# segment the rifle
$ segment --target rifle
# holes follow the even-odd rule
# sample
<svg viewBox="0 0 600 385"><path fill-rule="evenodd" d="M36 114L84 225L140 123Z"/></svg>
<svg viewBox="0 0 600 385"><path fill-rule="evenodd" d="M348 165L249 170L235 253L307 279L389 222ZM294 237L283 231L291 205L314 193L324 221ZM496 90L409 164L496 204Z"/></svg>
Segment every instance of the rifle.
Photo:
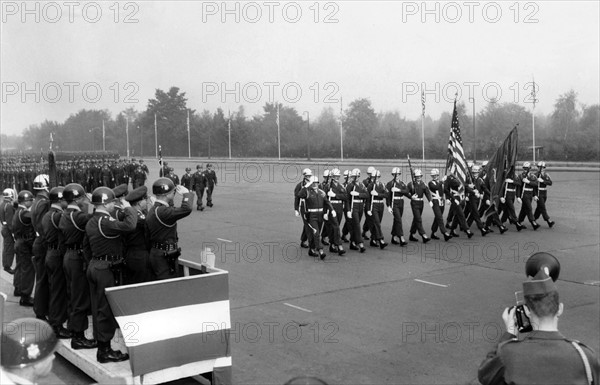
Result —
<svg viewBox="0 0 600 385"><path fill-rule="evenodd" d="M161 173L160 177L164 177L165 176L164 172L164 168L162 158L162 148L160 144L158 147L159 164L161 167Z"/></svg>
<svg viewBox="0 0 600 385"><path fill-rule="evenodd" d="M407 153L407 156L411 178L412 184L414 189L414 193L416 193L416 186L415 182L413 169L411 163L409 155Z"/></svg>

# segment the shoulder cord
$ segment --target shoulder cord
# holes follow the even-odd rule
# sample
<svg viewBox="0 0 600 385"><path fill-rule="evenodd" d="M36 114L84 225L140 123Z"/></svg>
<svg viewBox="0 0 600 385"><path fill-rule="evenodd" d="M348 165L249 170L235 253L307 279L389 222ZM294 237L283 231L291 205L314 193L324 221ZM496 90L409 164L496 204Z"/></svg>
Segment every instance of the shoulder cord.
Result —
<svg viewBox="0 0 600 385"><path fill-rule="evenodd" d="M69 214L70 218L70 219L72 223L77 230L81 232L84 232L85 230L80 228L75 222L73 218L73 212L75 211L71 211L70 216Z"/></svg>
<svg viewBox="0 0 600 385"><path fill-rule="evenodd" d="M590 365L587 357L579 345L576 341L570 341L579 354L583 362L588 382L589 385L593 384L593 377L592 377Z"/></svg>
<svg viewBox="0 0 600 385"><path fill-rule="evenodd" d="M176 223L169 225L163 222L158 215L158 213L157 208L159 207L154 207L154 212L157 219L160 223L166 227L170 228L174 227Z"/></svg>
<svg viewBox="0 0 600 385"><path fill-rule="evenodd" d="M101 222L103 218L102 216L101 216L98 221L98 228L102 236L107 239L115 239L120 237L120 235L112 236L106 236L102 230L101 227Z"/></svg>
<svg viewBox="0 0 600 385"><path fill-rule="evenodd" d="M17 215L20 222L23 226L33 226L30 224L28 225L23 222L21 218L21 214L23 210L24 209L20 210L19 211L18 215Z"/></svg>
<svg viewBox="0 0 600 385"><path fill-rule="evenodd" d="M55 223L54 218L54 214L56 213L52 213L50 216L51 223L56 230L60 229L59 228Z"/></svg>

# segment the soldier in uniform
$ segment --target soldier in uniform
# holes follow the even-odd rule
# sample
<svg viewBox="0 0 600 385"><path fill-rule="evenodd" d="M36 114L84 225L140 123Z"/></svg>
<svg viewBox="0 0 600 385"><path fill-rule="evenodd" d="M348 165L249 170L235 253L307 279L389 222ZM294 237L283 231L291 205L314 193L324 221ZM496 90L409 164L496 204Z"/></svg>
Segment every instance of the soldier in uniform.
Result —
<svg viewBox="0 0 600 385"><path fill-rule="evenodd" d="M530 319L534 330L517 339L515 307L505 309L502 316L506 329L497 346L487 354L478 371L478 379L482 385L503 384L597 384L600 376L600 363L595 352L581 342L567 338L558 331L558 321L563 312L563 304L559 302L559 295L556 285L543 268L536 275L523 283L523 291L526 305L525 312Z"/></svg>
<svg viewBox="0 0 600 385"><path fill-rule="evenodd" d="M170 179L166 178L159 178L153 184L152 190L156 198L154 206L149 209L146 218L146 236L149 241L151 246L149 259L153 274L160 280L162 279L175 278L178 276L178 266L177 259L181 252L181 248L178 248L177 221L189 215L192 211L191 204L193 197L193 193L189 192L185 187L180 185L176 187ZM180 193L183 197L181 207L171 207L175 193Z"/></svg>
<svg viewBox="0 0 600 385"><path fill-rule="evenodd" d="M350 232L351 236L350 249L355 250L359 250L363 254L366 250L364 246L360 223L364 209L364 201L370 196L364 184L359 181L360 173L360 169L356 168L352 170L350 175L351 179L346 188L347 193L350 201L346 213L347 218L350 222Z"/></svg>
<svg viewBox="0 0 600 385"><path fill-rule="evenodd" d="M146 177L147 174L143 171L142 167L138 165L139 166L136 166L133 172L132 179L133 188L135 189L141 186L145 185Z"/></svg>
<svg viewBox="0 0 600 385"><path fill-rule="evenodd" d="M188 190L193 191L192 184L192 179L191 170L190 166L185 168L185 173L181 178L181 184L188 189ZM193 201L191 204L193 205Z"/></svg>
<svg viewBox="0 0 600 385"><path fill-rule="evenodd" d="M209 207L213 207L212 198L212 194L214 189L217 185L217 177L215 172L212 168L212 164L207 164L206 176L207 194L207 204L205 204Z"/></svg>
<svg viewBox="0 0 600 385"><path fill-rule="evenodd" d="M329 169L325 169L323 173L323 180L320 184L319 182L317 187L327 193L329 189L330 176L331 172ZM324 221L324 227L322 233L323 235L321 239L321 243L326 246L330 245L329 235L331 230L330 227L330 220Z"/></svg>
<svg viewBox="0 0 600 385"><path fill-rule="evenodd" d="M439 240L436 234L437 230L439 229L443 235L445 242L452 238L452 237L444 225L443 213L445 208L444 188L443 184L439 180L439 169L432 169L430 173L432 180L427 184L432 198L429 205L433 208L434 218L431 228L431 237L429 238Z"/></svg>
<svg viewBox="0 0 600 385"><path fill-rule="evenodd" d="M517 176L516 184L517 186L517 200L521 205L521 210L520 210L517 222L521 224L526 217L530 222L534 230L537 230L540 226L535 220L533 214L532 206L533 192L538 183L537 178L534 174L530 172L531 167L529 162L524 162L523 167L523 172Z"/></svg>
<svg viewBox="0 0 600 385"><path fill-rule="evenodd" d="M312 171L307 168L303 170L303 180L296 185L294 191L294 203L295 217L302 217L303 225L301 235L301 241L300 246L303 248L308 248L309 246L308 242L307 227L307 223L305 199L299 197L299 193L302 188L312 177Z"/></svg>
<svg viewBox="0 0 600 385"><path fill-rule="evenodd" d="M500 202L498 214L502 216L500 220L503 224L508 218L510 224L515 224L518 231L527 228L519 222L518 222L514 206L514 203L516 195L516 185L514 179L514 174L512 171L507 177L504 182L502 196L499 198Z"/></svg>
<svg viewBox="0 0 600 385"><path fill-rule="evenodd" d="M336 215L330 215L328 220L329 224L329 238L331 243L329 246L329 252L337 252L340 256L346 253L343 247L340 231L339 221L344 217L344 213L348 203L348 199L345 187L339 183L340 170L336 168L330 172L330 182L327 187L326 193Z"/></svg>
<svg viewBox="0 0 600 385"><path fill-rule="evenodd" d="M59 224L63 211L66 206L66 202L63 198L64 187L59 186L51 189L49 195L49 199L51 206L42 219L42 226L47 247L47 252L45 260L49 292L49 304L48 321L53 328L55 333L58 338L72 338L71 332L63 327L63 323L67 320L68 316L67 311L67 289L63 266L63 257L65 252L63 235L59 228Z"/></svg>
<svg viewBox="0 0 600 385"><path fill-rule="evenodd" d="M370 217L371 227L370 229L371 235L370 245L375 247L379 246L382 250L387 246L381 228L381 224L383 216L385 199L388 194L388 191L385 185L380 181L381 173L379 170L374 170L372 174L372 182L367 188L367 190L370 195L367 201L368 210L367 211L367 216Z"/></svg>
<svg viewBox="0 0 600 385"><path fill-rule="evenodd" d="M347 238L347 237L350 231L350 228L349 221L345 215L343 215L344 219L344 224L342 228L342 235L341 240L346 243L350 242ZM342 183L341 184L344 189L347 187L350 174L350 170L344 170L343 175L344 179ZM338 220L341 227L341 225L342 217L341 219L341 216ZM346 212L348 207L344 206L344 212Z"/></svg>
<svg viewBox="0 0 600 385"><path fill-rule="evenodd" d="M137 220L136 229L132 232L125 235L125 243L126 247L125 258L127 269L127 273L125 279L127 284L141 283L151 281L148 247L148 242L146 238L145 229L147 210L147 186L140 186L127 195L126 199L135 210L137 215Z"/></svg>
<svg viewBox="0 0 600 385"><path fill-rule="evenodd" d="M105 294L105 288L121 285L121 280L124 256L122 234L135 230L137 219L137 215L127 201L122 202L124 216L121 222L110 215L114 211L116 199L112 190L106 187L98 187L92 194L92 202L96 207L95 213L86 225L86 236L84 240L84 250L91 259L87 271L87 275L90 288L92 313L95 338L98 342L97 361L101 363L123 361L129 359L128 354L113 350L111 346L111 341L117 328L117 324Z"/></svg>
<svg viewBox="0 0 600 385"><path fill-rule="evenodd" d="M546 172L546 163L542 161L538 163L538 184L535 193L534 199L537 203L536 209L534 213L534 219L537 220L541 215L543 219L547 222L551 229L555 223L554 221L551 221L546 209L547 191L547 186L552 186L552 181L550 177Z"/></svg>
<svg viewBox="0 0 600 385"><path fill-rule="evenodd" d="M36 234L32 249L33 253L33 261L36 274L34 301L34 311L37 317L44 320L48 315L49 307L49 292L48 279L45 261L47 250L47 245L42 224L42 219L45 214L49 210L50 204L48 192L49 182L49 176L45 174L40 174L35 179L33 184L36 195L33 203L31 207L31 214L32 224Z"/></svg>
<svg viewBox="0 0 600 385"><path fill-rule="evenodd" d="M168 168L168 174L165 176L168 178L173 182L175 186L179 185L180 183L179 176L174 173L174 169L171 167Z"/></svg>
<svg viewBox="0 0 600 385"><path fill-rule="evenodd" d="M366 240L368 240L371 238L367 234L371 229L371 217L367 213L369 206L366 204L364 208L365 220L362 227L362 232L361 236ZM365 187L368 187L372 182L373 177L372 176L375 171L374 167L370 166L367 170L367 178L362 182Z"/></svg>
<svg viewBox="0 0 600 385"><path fill-rule="evenodd" d="M92 349L97 347L97 341L87 339L84 333L88 326L88 314L90 310L90 295L86 272L88 261L84 258L83 243L87 223L92 216L89 210L89 200L82 185L74 183L66 186L62 193L67 205L59 221L59 228L63 235L65 251L63 266L69 294L68 319L68 328L72 333L71 348L76 349Z"/></svg>
<svg viewBox="0 0 600 385"><path fill-rule="evenodd" d="M12 228L12 221L14 214L14 210L13 203L16 198L16 194L14 190L10 188L6 188L3 192L3 200L0 204L0 213L1 233L3 241L2 260L3 269L10 274L14 274L12 267L15 257L14 238Z"/></svg>
<svg viewBox="0 0 600 385"><path fill-rule="evenodd" d="M204 172L202 169L202 165L196 165L196 172L193 174L192 179L193 190L197 196L197 210L202 211L204 210L203 203L203 199L204 191L206 187L206 177Z"/></svg>
<svg viewBox="0 0 600 385"><path fill-rule="evenodd" d="M473 236L473 234L468 227L466 221L463 209L461 205L463 200L461 193L463 187L460 181L453 174L449 173L444 184L444 191L446 198L446 202L450 207L448 217L453 217L450 227L450 232L453 237L457 237L459 236L455 229L459 226L467 235L469 239Z"/></svg>
<svg viewBox="0 0 600 385"><path fill-rule="evenodd" d="M409 197L407 186L403 181L399 179L401 172L400 167L394 167L392 170L393 179L387 183L386 188L388 192L386 203L388 208L389 213L393 215L393 223L391 233L392 237L391 240L392 244L400 244L400 246L405 246L409 243L404 238L402 219L404 205L404 201L403 197Z"/></svg>
<svg viewBox="0 0 600 385"><path fill-rule="evenodd" d="M471 169L471 174L473 180L469 179L469 183L465 186L465 191L467 195L465 214L467 222L467 227L470 227L474 220L483 237L486 236L489 232L486 228L479 215L479 205L482 195L476 184L479 177L480 169L478 165L473 165ZM480 183L483 183L482 179Z"/></svg>
<svg viewBox="0 0 600 385"><path fill-rule="evenodd" d="M30 191L24 190L18 193L18 206L13 217L12 225L13 233L15 240L16 266L13 284L15 289L14 294L21 297L19 304L22 306L33 306L34 304L31 295L33 291L35 280L35 272L32 260L33 253L32 249L35 236L35 231L32 224L30 208L33 203L33 195Z"/></svg>
<svg viewBox="0 0 600 385"><path fill-rule="evenodd" d="M426 185L422 180L422 172L419 168L414 171L414 185L412 181L407 186L411 201L411 209L413 214L413 218L410 230L409 241L419 241L414 235L417 231L421 236L424 244L428 242L432 239L427 236L423 227L422 220L422 214L424 206L424 197L426 197L432 207L433 206L430 192Z"/></svg>
<svg viewBox="0 0 600 385"><path fill-rule="evenodd" d="M168 173L169 168L168 166L168 162L163 160L161 168L159 170L159 177L166 177Z"/></svg>
<svg viewBox="0 0 600 385"><path fill-rule="evenodd" d="M320 240L322 228L324 224L324 220L328 220L329 215L337 216L330 202L326 199L326 195L324 191L318 188L318 177L312 176L302 187L298 193L298 197L305 200L306 208L306 222L310 248L308 252L309 256L318 257L322 260L326 257Z"/></svg>

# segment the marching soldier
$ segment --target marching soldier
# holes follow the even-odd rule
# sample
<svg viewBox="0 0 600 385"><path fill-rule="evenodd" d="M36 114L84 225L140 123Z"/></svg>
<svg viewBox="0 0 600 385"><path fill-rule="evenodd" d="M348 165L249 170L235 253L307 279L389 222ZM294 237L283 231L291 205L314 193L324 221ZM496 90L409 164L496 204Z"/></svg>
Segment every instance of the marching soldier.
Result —
<svg viewBox="0 0 600 385"><path fill-rule="evenodd" d="M32 248L33 256L33 261L36 274L35 294L34 295L34 312L39 319L44 319L48 316L49 306L49 290L45 259L47 251L47 246L42 225L42 218L49 209L50 205L48 192L49 182L49 176L44 174L40 174L34 180L33 184L36 195L33 203L31 207L31 219L36 235Z"/></svg>
<svg viewBox="0 0 600 385"><path fill-rule="evenodd" d="M444 237L444 240L447 241L452 238L452 237L444 225L443 215L445 207L444 188L443 183L439 181L439 169L432 169L430 173L432 180L427 184L432 198L429 205L433 208L434 218L431 228L431 239L439 240L439 238L436 234L438 227Z"/></svg>
<svg viewBox="0 0 600 385"><path fill-rule="evenodd" d="M92 349L97 347L97 341L87 339L84 333L88 326L88 314L90 310L90 292L86 272L88 261L84 258L83 243L87 223L92 216L88 211L89 200L82 185L74 183L64 187L63 194L67 206L60 219L59 228L63 235L65 251L63 263L67 289L69 293L68 320L67 328L72 332L71 348L76 349Z"/></svg>
<svg viewBox="0 0 600 385"><path fill-rule="evenodd" d="M145 183L147 177L147 173L143 171L143 168L139 165L137 166L136 166L133 172L132 181L133 188L135 189L146 184Z"/></svg>
<svg viewBox="0 0 600 385"><path fill-rule="evenodd" d="M368 207L366 204L364 208L365 220L362 227L362 234L363 239L368 240L370 239L368 235L367 236L367 232L371 230L371 218L367 213ZM372 182L373 177L372 176L375 171L374 167L370 166L367 170L367 178L362 182L366 189Z"/></svg>
<svg viewBox="0 0 600 385"><path fill-rule="evenodd" d="M402 218L404 206L404 201L403 197L409 197L408 189L406 185L399 177L401 175L401 171L399 167L394 167L392 170L393 179L387 183L386 188L388 192L386 204L388 208L389 213L393 215L393 224L391 232L392 237L391 240L392 244L400 244L400 246L405 246L409 243L405 240L403 231Z"/></svg>
<svg viewBox="0 0 600 385"><path fill-rule="evenodd" d="M508 219L510 224L515 224L518 231L526 228L526 226L522 225L518 220L515 212L514 203L516 195L516 185L514 179L514 172L511 172L504 181L503 192L500 198L499 213L501 216L501 222L504 223Z"/></svg>
<svg viewBox="0 0 600 385"><path fill-rule="evenodd" d="M541 215L543 219L547 222L551 229L555 223L554 221L551 221L546 209L547 191L547 186L551 186L553 182L550 177L546 172L546 163L542 161L538 163L538 184L537 189L535 193L534 199L537 203L536 209L534 214L534 218L537 222L537 220Z"/></svg>
<svg viewBox="0 0 600 385"><path fill-rule="evenodd" d="M209 207L213 207L212 198L212 194L214 189L217 185L217 177L215 172L212 168L212 164L207 164L206 178L207 188L207 204L205 204Z"/></svg>
<svg viewBox="0 0 600 385"><path fill-rule="evenodd" d="M322 245L320 241L321 233L323 229L324 221L328 220L329 215L337 216L330 202L326 199L326 195L324 191L318 188L318 177L312 176L303 186L299 192L298 197L305 200L306 208L306 224L310 247L308 252L309 256L318 257L322 260L326 257Z"/></svg>
<svg viewBox="0 0 600 385"><path fill-rule="evenodd" d="M299 193L302 188L312 177L312 171L307 168L303 170L303 180L296 185L294 191L294 203L295 217L302 217L303 226L301 236L301 241L300 246L303 248L308 248L309 246L308 241L306 217L306 208L305 199L298 196Z"/></svg>
<svg viewBox="0 0 600 385"><path fill-rule="evenodd" d="M529 162L524 162L523 167L523 172L517 176L516 184L517 186L517 200L521 205L521 209L518 218L518 223L522 223L526 216L535 231L541 226L535 221L533 214L532 206L533 192L538 183L537 178L534 174L530 172L531 167Z"/></svg>
<svg viewBox="0 0 600 385"><path fill-rule="evenodd" d="M339 183L340 170L336 168L330 172L330 181L326 193L334 211L335 211L335 215L330 215L328 220L329 224L329 238L331 242L329 249L330 252L337 252L340 256L346 253L343 247L340 232L339 222L343 218L348 199L345 187Z"/></svg>
<svg viewBox="0 0 600 385"><path fill-rule="evenodd" d="M2 261L3 269L11 275L16 272L11 268L15 258L15 250L14 246L15 242L13 235L12 225L12 221L14 214L13 202L15 201L17 195L14 190L10 188L6 188L3 192L3 200L0 204L0 213L1 233L3 240Z"/></svg>
<svg viewBox="0 0 600 385"><path fill-rule="evenodd" d="M71 332L63 327L63 323L68 319L67 310L67 293L66 280L63 267L63 257L65 252L64 243L64 238L59 228L59 223L64 209L66 205L63 196L64 187L56 187L50 190L49 199L51 206L42 219L42 226L47 247L47 252L45 260L48 280L49 296L49 304L48 321L53 328L55 333L58 338L72 338Z"/></svg>
<svg viewBox="0 0 600 385"><path fill-rule="evenodd" d="M450 234L454 237L459 237L458 233L455 230L458 226L466 233L469 239L473 236L473 234L468 227L466 221L463 209L461 205L463 198L461 192L463 188L461 183L453 174L449 173L444 184L444 190L446 198L446 203L450 205L448 217L452 216L452 222L450 226Z"/></svg>
<svg viewBox="0 0 600 385"><path fill-rule="evenodd" d="M178 247L177 222L178 220L188 216L192 212L191 203L193 199L193 194L183 186L175 186L172 181L166 178L159 178L154 182L152 187L156 200L153 207L149 209L146 218L146 237L150 242L151 246L149 258L152 270L157 279L177 278L178 274L178 264L177 260L182 250ZM171 207L175 193L180 193L183 197L181 207Z"/></svg>
<svg viewBox="0 0 600 385"><path fill-rule="evenodd" d="M206 187L206 176L200 164L196 166L196 172L193 174L192 179L193 190L197 196L197 210L202 211L204 210L203 203L203 199L204 191Z"/></svg>
<svg viewBox="0 0 600 385"><path fill-rule="evenodd" d="M193 184L192 181L191 169L190 167L186 167L185 170L186 171L184 175L181 178L181 184L188 189L188 190L193 191L192 184Z"/></svg>
<svg viewBox="0 0 600 385"><path fill-rule="evenodd" d="M327 169L323 173L323 181L318 184L318 188L325 192L329 191L329 186L331 171ZM324 246L330 246L329 235L331 231L330 226L330 220L324 222L324 228L322 233L324 234L321 239Z"/></svg>
<svg viewBox="0 0 600 385"><path fill-rule="evenodd" d="M428 242L432 239L427 236L422 224L422 214L424 205L423 201L426 196L431 206L433 206L430 191L422 180L422 173L420 169L416 169L414 172L414 185L412 181L408 183L408 190L411 200L411 209L413 214L413 218L410 230L409 241L418 241L418 239L413 235L418 231L421 236L424 244Z"/></svg>
<svg viewBox="0 0 600 385"><path fill-rule="evenodd" d="M168 178L173 182L175 186L178 186L180 183L178 175L174 173L174 169L172 167L168 167L168 172L166 176Z"/></svg>
<svg viewBox="0 0 600 385"><path fill-rule="evenodd" d="M350 231L350 227L348 218L344 215L343 214L344 220L344 224L342 228L342 236L341 238L343 242L347 243L349 242L347 238L348 235ZM341 183L345 190L348 184L348 180L350 175L350 171L345 169L343 173L344 181ZM339 224L341 225L341 217L339 220Z"/></svg>
<svg viewBox="0 0 600 385"><path fill-rule="evenodd" d="M480 177L476 179L475 186L483 195L481 201L479 211L480 216L485 222L486 229L488 232L492 232L490 226L495 225L500 230L500 234L502 234L508 230L502 223L499 216L496 205L491 202L490 178L486 171L480 174ZM483 165L487 165L487 161L483 161ZM482 171L486 169L482 166Z"/></svg>
<svg viewBox="0 0 600 385"><path fill-rule="evenodd" d="M98 342L97 361L102 363L123 361L129 359L129 355L120 351L116 351L111 348L111 341L117 328L117 324L105 294L105 289L122 284L121 280L124 256L122 235L135 229L137 218L136 214L127 201L122 202L124 216L123 221L119 221L111 215L115 208L115 197L113 191L106 187L98 187L92 194L92 202L96 207L95 213L86 225L86 236L84 240L84 249L91 257L87 271L87 275L90 288L92 315L94 320L94 337Z"/></svg>
<svg viewBox="0 0 600 385"><path fill-rule="evenodd" d="M14 294L21 297L19 304L22 306L33 306L34 303L31 295L33 291L35 280L35 272L32 260L33 253L32 251L35 235L35 231L32 224L30 208L33 203L34 198L31 192L24 190L18 193L18 206L13 217L12 227L15 240L16 262L16 266L13 284L15 288Z"/></svg>
<svg viewBox="0 0 600 385"><path fill-rule="evenodd" d="M384 211L384 202L388 192L384 184L380 181L381 173L378 169L372 172L372 183L366 188L370 195L367 201L368 208L367 212L367 216L370 217L371 226L370 230L371 234L370 246L379 246L382 250L388 245L384 240L381 228L381 223Z"/></svg>
<svg viewBox="0 0 600 385"><path fill-rule="evenodd" d="M469 183L465 186L465 191L467 195L465 214L467 222L467 227L470 227L474 220L478 228L481 232L482 236L486 236L489 232L481 220L478 210L481 197L481 194L479 190L476 186L476 182L479 177L480 167L474 164L471 169L471 173L473 180L469 179Z"/></svg>
<svg viewBox="0 0 600 385"><path fill-rule="evenodd" d="M369 194L365 186L358 179L360 176L360 170L356 168L352 170L350 175L351 179L346 188L347 193L349 197L350 203L346 213L347 219L350 223L350 232L351 236L350 249L355 250L359 250L363 254L366 250L363 241L360 224L364 208L364 200L368 198Z"/></svg>
<svg viewBox="0 0 600 385"><path fill-rule="evenodd" d="M136 229L132 232L125 235L126 253L125 260L127 268L126 284L131 284L151 281L150 266L148 250L148 242L146 238L145 230L147 210L147 186L140 186L127 195L126 199L135 210L137 215L137 220Z"/></svg>

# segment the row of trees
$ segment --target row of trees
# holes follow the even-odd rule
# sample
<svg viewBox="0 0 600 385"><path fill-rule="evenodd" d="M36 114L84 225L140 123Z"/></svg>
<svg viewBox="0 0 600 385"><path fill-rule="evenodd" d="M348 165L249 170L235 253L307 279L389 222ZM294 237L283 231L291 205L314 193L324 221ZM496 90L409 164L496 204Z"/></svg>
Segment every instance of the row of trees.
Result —
<svg viewBox="0 0 600 385"><path fill-rule="evenodd" d="M29 148L35 150L48 148L48 137L53 133L55 150L102 150L102 124L104 124L106 149L127 155L126 127L129 132L129 149L132 156L155 156L155 121L158 134L156 140L162 147L162 156L188 156L188 115L191 141L191 154L195 157L227 157L229 145L229 123L231 127L231 149L233 157L277 157L277 105L266 103L260 116L246 117L243 105L229 117L220 108L213 112L206 110L199 112L188 108L185 93L173 86L168 92L157 90L154 99L149 100L145 111L125 110L113 118L108 110L82 110L71 116L63 123L47 121L31 126L24 131L20 148ZM398 111L376 113L369 99L358 99L351 102L343 113L344 143L344 156L348 158L404 158L408 153L417 159L421 157L421 121L404 119ZM541 157L548 160L599 160L600 108L598 104L590 106L581 105L577 100L577 94L571 89L556 100L553 112L546 116L536 115L536 146L543 146ZM476 135L472 129L472 115L468 113L464 102L457 105L465 152L469 158L473 158L475 148L478 160L489 158L515 124L519 123L519 159L530 158L532 142L532 116L529 110L517 104L492 102L476 115ZM310 128L306 118L292 107L279 105L279 114L282 157L338 158L340 154L339 113L328 107L310 121ZM435 121L428 115L425 119L425 150L427 158L445 159L452 111L448 110Z"/></svg>

